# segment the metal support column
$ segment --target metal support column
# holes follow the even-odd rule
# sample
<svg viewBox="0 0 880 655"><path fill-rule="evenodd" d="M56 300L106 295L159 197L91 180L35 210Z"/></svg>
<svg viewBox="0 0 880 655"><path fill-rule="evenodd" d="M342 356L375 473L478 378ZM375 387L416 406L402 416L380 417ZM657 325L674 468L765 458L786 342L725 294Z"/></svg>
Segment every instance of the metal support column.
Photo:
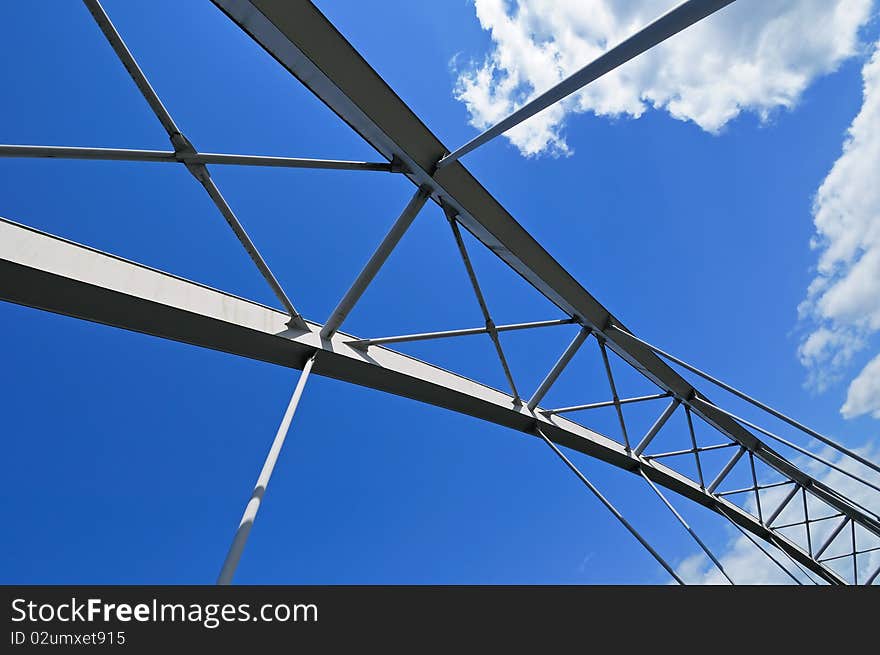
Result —
<svg viewBox="0 0 880 655"><path fill-rule="evenodd" d="M343 322L414 220L428 199L431 191L425 187L420 187L411 199L346 293L331 314L320 333L321 338L328 339L334 335Z"/></svg>
<svg viewBox="0 0 880 655"><path fill-rule="evenodd" d="M508 363L502 348L498 334L498 330L491 316L484 296L468 253L457 222L457 215L444 203L443 209L451 229L458 249L483 316L486 329L495 349L516 405L521 403L520 396Z"/></svg>
<svg viewBox="0 0 880 655"><path fill-rule="evenodd" d="M590 330L584 326L578 333L563 353L529 400L527 404L528 409L533 411L538 405L581 346L590 334Z"/></svg>
<svg viewBox="0 0 880 655"><path fill-rule="evenodd" d="M314 354L306 363L302 370L288 406L269 451L249 501L247 505L217 580L217 585L227 585L231 583L254 521L285 440L294 415L302 395L305 384L312 369L316 357Z"/></svg>
<svg viewBox="0 0 880 655"><path fill-rule="evenodd" d="M831 532L824 542L816 551L813 556L817 561L821 556L828 548L841 531L842 531L850 519L848 517L844 517L841 521ZM854 547L852 551L856 551Z"/></svg>
<svg viewBox="0 0 880 655"><path fill-rule="evenodd" d="M699 376L717 386L794 427L880 474L880 465L873 462L803 424L754 398L734 387L714 377L694 366L668 353L637 337L617 326L611 325L610 327L628 336L664 358Z"/></svg>
<svg viewBox="0 0 880 655"><path fill-rule="evenodd" d="M605 497L540 429L536 426L535 431L542 439L594 495L640 543L673 578L680 585L686 584L666 561L659 554Z"/></svg>
<svg viewBox="0 0 880 655"><path fill-rule="evenodd" d="M713 493L734 467L746 451L742 446L741 446L725 465L716 477L705 490L709 493Z"/></svg>
<svg viewBox="0 0 880 655"><path fill-rule="evenodd" d="M290 316L289 326L308 331L305 321L296 309L219 190L211 179L207 167L202 163L193 163L199 154L186 137L181 132L124 42L122 38L98 0L82 0L139 90L168 135L175 150L175 155L179 155L189 171L202 185L276 296ZM193 161L186 161L189 156Z"/></svg>
<svg viewBox="0 0 880 655"><path fill-rule="evenodd" d="M725 570L721 563L708 547L690 526L672 504L654 483L648 477L641 468L637 469L639 473L655 493L690 535L728 581L731 585L735 585L735 583Z"/></svg>
<svg viewBox="0 0 880 655"><path fill-rule="evenodd" d="M793 574L778 560L774 557L772 553L763 546L750 534L735 522L736 521L731 520L731 524L745 537L777 566L781 570L798 585L802 586L804 584ZM728 516L722 508L720 511L723 515Z"/></svg>
<svg viewBox="0 0 880 655"><path fill-rule="evenodd" d="M597 340L612 395L612 401L616 411L620 426L625 447L629 450L630 444L620 401L613 376L606 348L604 338L597 335Z"/></svg>
<svg viewBox="0 0 880 655"><path fill-rule="evenodd" d="M784 497L782 501L772 513L765 524L769 528L775 520L782 512L791 500L801 488L796 482L789 493Z"/></svg>
<svg viewBox="0 0 880 655"><path fill-rule="evenodd" d="M659 431L671 416L680 403L680 399L674 398L655 422L641 441L633 451L634 455L639 456L647 447Z"/></svg>

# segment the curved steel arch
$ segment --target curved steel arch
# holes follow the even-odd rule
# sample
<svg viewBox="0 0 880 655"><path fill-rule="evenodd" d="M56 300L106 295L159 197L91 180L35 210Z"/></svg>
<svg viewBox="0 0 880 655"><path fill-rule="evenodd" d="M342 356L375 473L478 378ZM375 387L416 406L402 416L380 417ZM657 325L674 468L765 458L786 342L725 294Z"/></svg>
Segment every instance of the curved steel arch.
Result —
<svg viewBox="0 0 880 655"><path fill-rule="evenodd" d="M320 324L309 322L307 332L287 326L288 316L281 311L0 218L0 298L10 302L298 369L315 354L314 373L439 406L535 436L537 426L554 442L639 475L640 470L653 481L713 511L772 544L831 584L846 584L844 579L774 528L699 483L654 460L636 454L622 444L563 417L531 411L508 394L382 346L366 350L350 343L356 339L341 332L322 340ZM875 519L837 498L832 491L763 444L752 450L786 477L828 503L874 534L880 533Z"/></svg>
<svg viewBox="0 0 880 655"><path fill-rule="evenodd" d="M624 360L727 437L840 512L880 537L880 522L795 467L721 409L715 408L710 401L640 341L628 336L626 327L552 258L458 160L438 170L437 165L449 151L326 18L309 2L285 2L281 0L212 0L226 14L386 158L402 162L408 169L405 173L417 186L430 188L432 200L447 207L472 234L565 313L589 329Z"/></svg>
<svg viewBox="0 0 880 655"><path fill-rule="evenodd" d="M336 162L250 157L253 164L305 166L383 170L405 174L419 190L326 325L301 319L278 287L289 314L0 218L0 299L71 316L295 368L312 360L315 373L425 402L548 439L646 478L710 509L737 526L765 540L830 584L847 583L819 557L844 527L857 525L880 538L880 519L793 464L693 387L596 300L522 228L458 161L437 170L447 149L311 3L276 0L213 0L228 15L377 150L388 163ZM427 199L441 205L451 224L486 319L486 327L457 332L490 334L514 392L507 394L380 345L412 338L359 339L337 331L349 310ZM509 372L496 333L505 329L530 329L538 325L494 326L458 234L459 223L568 316L564 321L582 325L582 331L528 402L522 403ZM583 341L591 336L599 341L623 435L623 444L562 416L563 411L540 408L540 399ZM723 436L735 454L712 482L690 479L645 453L652 439L679 407L701 418ZM207 189L232 228L252 247L232 211L209 181L206 165L242 156L199 154L171 122L174 152L69 149L5 146L0 156L59 156L175 162L184 164ZM671 403L637 444L629 443L619 406L642 399L618 399L608 364L606 347L654 383ZM756 516L730 502L719 489L726 477L745 454L777 471L791 487L782 504L764 517L759 504ZM808 542L806 551L772 524L796 493L816 499L843 519L819 549ZM132 75L152 105L164 108L138 68ZM122 43L122 58L130 72L137 67ZM275 280L258 254L253 258L267 278ZM85 0L101 24L100 4ZM108 37L120 53L111 24ZM699 451L694 440L694 454L699 466Z"/></svg>

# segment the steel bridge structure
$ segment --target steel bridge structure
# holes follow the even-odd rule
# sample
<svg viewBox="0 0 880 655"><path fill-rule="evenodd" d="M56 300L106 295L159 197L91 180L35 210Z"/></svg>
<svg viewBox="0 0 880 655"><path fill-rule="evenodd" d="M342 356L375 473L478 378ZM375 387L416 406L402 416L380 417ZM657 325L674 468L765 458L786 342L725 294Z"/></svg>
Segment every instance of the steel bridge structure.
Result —
<svg viewBox="0 0 880 655"><path fill-rule="evenodd" d="M441 142L315 6L303 0L213 0L214 4L376 151L376 162L303 159L200 152L181 131L97 0L83 1L168 135L172 147L166 151L9 144L0 146L0 156L159 162L184 165L210 197L277 297L280 308L270 307L4 219L0 219L0 300L296 369L303 370L217 582L230 583L309 374L315 374L428 403L541 439L678 582L682 578L564 453L573 450L629 472L652 489L730 582L736 582L676 509L673 501L683 497L708 509L733 525L796 583L875 584L880 568L859 576L859 559L878 549L856 533L880 540L880 515L822 480L815 467L842 475L874 494L880 490L873 481L880 466L644 340L597 300L532 237L460 161L468 152L671 36L728 5L731 1L685 1L466 145L453 151ZM374 171L403 176L412 181L412 197L401 199L401 213L374 251L363 253L367 263L323 323L302 316L259 252L211 176L209 167L227 164ZM484 326L417 334L373 337L356 336L340 331L346 318L413 221L432 204L442 211L483 315ZM563 312L566 318L496 326L461 234L465 230ZM394 350L395 343L450 338L486 334L510 387L501 391ZM500 337L507 331L544 329L557 325L577 325L577 334L535 391L521 388L508 365ZM603 364L595 373L608 381L608 399L585 398L582 406L544 407L545 395L581 347L597 348ZM801 446L718 405L697 384L724 389L808 436ZM652 395L619 397L611 364L632 367L657 389ZM675 413L686 417L688 448L660 453L653 447L655 438ZM637 434L627 428L626 409L653 401L663 405L649 431ZM614 408L620 432L610 437L590 428L589 409ZM708 446L698 445L693 426L698 421L710 427L719 442ZM730 457L719 470L710 470L704 459L709 450L728 452ZM747 471L751 483L742 489L728 487L733 470ZM696 477L679 472L670 462L683 457L695 463ZM779 518L794 505L804 509L798 522L783 524ZM833 461L813 452L809 444L836 451ZM763 479L758 470L773 472L773 480ZM837 564L851 561L847 574Z"/></svg>

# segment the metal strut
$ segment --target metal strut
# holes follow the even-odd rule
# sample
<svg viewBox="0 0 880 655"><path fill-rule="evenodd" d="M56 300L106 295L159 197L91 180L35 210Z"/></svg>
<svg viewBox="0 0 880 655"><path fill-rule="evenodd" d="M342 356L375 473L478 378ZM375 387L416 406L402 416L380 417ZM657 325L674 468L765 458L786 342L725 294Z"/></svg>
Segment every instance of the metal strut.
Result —
<svg viewBox="0 0 880 655"><path fill-rule="evenodd" d="M615 408L618 419L620 425L625 447L629 450L630 444L627 430L621 406L622 402L619 398L617 390L608 356L604 337L597 336L597 340L612 395L612 402ZM624 402L630 402L648 399L651 397L644 397L636 399L629 399Z"/></svg>
<svg viewBox="0 0 880 655"><path fill-rule="evenodd" d="M403 236L429 198L431 192L425 187L420 187L413 196L391 228L341 300L332 312L320 333L321 339L328 339L334 335Z"/></svg>
<svg viewBox="0 0 880 655"><path fill-rule="evenodd" d="M734 521L731 518L730 523L740 532L754 545L762 552L779 568L798 585L803 585L803 583L793 574L762 545L751 535ZM723 515L727 516L724 510L719 510ZM816 583L808 576L811 582ZM730 519L729 515L727 518Z"/></svg>
<svg viewBox="0 0 880 655"><path fill-rule="evenodd" d="M538 405L569 363L585 340L590 336L590 330L584 326L578 333L570 343L529 400L527 406L530 411L534 411Z"/></svg>
<svg viewBox="0 0 880 655"><path fill-rule="evenodd" d="M746 426L757 431L774 440L854 480L879 492L880 492L880 487L868 481L837 465L826 459L814 454L808 450L776 434L716 405L712 405L713 408ZM877 514L863 507L861 508L867 512L872 514L877 518ZM704 403L701 399L697 398L693 400L695 404Z"/></svg>
<svg viewBox="0 0 880 655"><path fill-rule="evenodd" d="M677 398L673 398L669 404L654 423L633 451L634 455L639 456L647 447L662 428L677 408L681 401Z"/></svg>
<svg viewBox="0 0 880 655"><path fill-rule="evenodd" d="M635 336L631 333L613 324L608 327L624 334L648 348L657 354L731 393L751 404L794 427L873 470L880 473L880 466L851 450L786 415L688 363ZM749 426L759 430L753 424ZM761 430L769 436L776 437Z"/></svg>
<svg viewBox="0 0 880 655"><path fill-rule="evenodd" d="M187 138L183 135L151 85L98 0L82 0L147 102L166 131L177 154L181 155L188 170L203 186L278 299L290 315L290 326L298 329L307 330L308 328L303 318L297 311L234 213L211 178L206 164L197 162L198 153ZM193 162L187 162L186 157L190 157Z"/></svg>
<svg viewBox="0 0 880 655"><path fill-rule="evenodd" d="M539 427L535 425L535 431L565 464L597 498L660 564L673 578L680 585L686 584L674 570L606 498L601 493L546 435Z"/></svg>
<svg viewBox="0 0 880 655"><path fill-rule="evenodd" d="M442 207L452 231L456 244L465 267L472 287L480 308L485 322L486 330L493 344L514 399L514 404L521 404L521 399L508 363L503 351L498 334L498 329L491 317L490 313L460 231L455 212L444 203Z"/></svg>
<svg viewBox="0 0 880 655"><path fill-rule="evenodd" d="M440 169L456 161L462 156L516 126L529 118L649 49L727 5L734 0L687 0L668 12L539 96L535 98L506 118L440 160L436 168Z"/></svg>
<svg viewBox="0 0 880 655"><path fill-rule="evenodd" d="M366 348L372 346L419 341L467 336L482 334L487 334L491 331L485 327L471 328L425 333L420 333L363 339L353 339L345 343L356 348ZM553 320L501 325L494 326L494 331L499 332L532 329L536 328L571 324L574 319L558 319Z"/></svg>
<svg viewBox="0 0 880 655"><path fill-rule="evenodd" d="M685 520L666 497L644 472L640 466L638 472L665 505L710 559L731 585L735 585L735 583L725 570L722 564L718 559Z"/></svg>
<svg viewBox="0 0 880 655"><path fill-rule="evenodd" d="M223 339L218 339L213 328L206 332L211 332L207 335L198 330L179 330L185 319L186 321L194 321L199 318L199 325L203 325L208 322L203 320L206 317L193 309L193 307L187 306L184 310L173 303L168 302L165 306L158 303L154 297L146 301L141 296L130 294L124 299L127 305L121 303L120 299L114 297L114 305L109 309L105 306L101 306L100 302L88 305L88 312L96 313L108 317L108 323L119 322L121 324L129 323L133 325L140 324L146 326L146 331L154 330L160 336L169 336L162 333L163 330L168 330L171 333L183 334L184 340L192 340L192 342L200 341L209 344L209 347L224 348L228 349L230 352L241 351L248 356L259 357L265 360L269 351L272 357L289 366L291 349L304 347L296 341L294 337L284 341L283 345L275 345L274 342L271 347L263 347L270 342L270 336L279 339L278 343L280 344L280 328L271 333L261 326L259 329L255 328L258 322L247 322L242 320L241 317L237 317L239 323L236 323L227 318L228 311L223 313L222 321L218 312L210 317L214 326L218 328L216 331ZM203 185L234 231L244 245L262 273L273 287L273 290L288 310L291 316L291 322L305 328L304 322L301 317L294 309L293 306L254 247L218 189L210 179L210 175L205 165L214 163L245 163L241 161L233 162L228 158L243 157L248 158L249 156L238 156L238 155L207 155L202 153L198 153L181 133L135 61L97 0L84 0L86 5L92 13L97 21L99 26L102 30L143 95L157 117L166 129L172 142L174 144L174 152L168 153L162 151L136 151L145 153L159 153L157 159L149 159L149 161L176 161L185 165L188 169ZM470 391L470 385L464 392L459 392L457 395L450 393L448 397L443 397L442 402L451 404L457 403L471 412L475 406L480 410L483 411L497 422L501 422L502 419L512 424L512 427L523 429L518 421L520 416L515 417L506 415L504 412L511 412L508 405L499 410L497 406L499 403L487 391L484 398L476 398L476 395L467 396L467 392ZM384 375L385 369L380 366L375 366L375 362L370 364L376 368L371 370L369 374L363 372L366 370L364 362L354 357L349 357L347 360L342 360L343 356L325 349L324 352L329 352L331 357L345 362L345 364L336 371L340 375L348 376L351 379L359 376L359 379L365 383L369 381L377 385L374 377L376 371ZM606 324L608 322L595 320L598 317L591 315L594 310L588 301L589 299L588 293L584 298L578 299L579 293L560 293L565 303L574 305L574 310L570 307L565 310L570 315L578 317L578 322L592 325ZM674 14L680 17L677 20L683 20L682 17L687 11L699 12L713 4L717 4L720 7L732 1L720 2L715 0L714 3L712 0L701 1L698 0L690 0L684 3L657 21L648 28L655 28L654 36L657 36L656 30L670 28L669 24L666 24L666 27L657 27L656 24L660 23ZM297 396L297 391L301 395L306 376L311 372L314 356L308 361L295 391L294 398L291 398L291 405L285 415L286 426L284 420L273 443L273 451L276 443L280 439L282 444L288 430L294 412L300 397ZM635 532L607 501L599 493L549 439L539 431L542 437L578 476L623 523L633 534L638 537ZM459 182L450 179L460 171L448 171L445 177L441 175L438 183L436 180L429 181L423 179L418 180L418 184L427 184L431 190L439 195L443 190L441 185L449 183L454 187L452 192L449 192L452 198L462 195ZM552 265L554 263L542 254L540 250L533 250L538 253L535 258L538 264L543 264L545 268L548 268L551 275L543 275L540 269L534 277L539 278L543 286L553 289L554 285L559 286L557 279L554 283L553 276L557 271ZM611 448L593 435L585 438L593 439L584 443L589 443L591 448L594 447L617 465L626 468L626 466L622 466L622 457L616 449ZM748 452L750 461L754 458L751 444L747 451L743 450L744 446L739 444L731 444L733 446L739 445L740 449L726 469L710 486L709 492L714 492L714 490L721 482L729 471L735 465L738 458L742 456L744 452ZM512 244L509 250L497 249L495 252L503 252L507 254L506 260L501 254L502 258L508 263L512 261L519 262L519 270L527 266L521 262L518 252L528 252L528 248L514 247ZM67 300L59 301L53 296L51 302L44 297L38 301L45 304L33 304L33 306L40 306L49 309L50 311L59 311L62 307L72 306L72 301ZM413 362L405 361L401 356L400 361L396 360L397 354L392 351L379 352L379 361L382 362L401 365L401 364L416 367L419 365ZM53 277L51 283L47 283L44 276L35 281L42 286L37 289L45 292L48 289L54 293L60 289L62 284L70 283L70 279L59 283L60 278ZM158 296L169 299L174 295L170 292L179 290L184 288L180 280L171 281L170 276L166 281L169 285L161 289L161 294ZM462 225L469 229L475 224L482 225L484 223L470 215L471 211L475 211L469 205L467 211L462 210L463 214L460 220ZM690 400L683 400L692 436L693 450L699 468L699 453L700 452L694 439L692 427L690 426L690 407L695 405L689 405ZM75 287L77 293L85 293L86 290L89 294L102 293L106 295L111 293L111 290L103 285L100 285L100 292L91 287L84 289L84 284L77 284ZM619 50L625 43L632 46L634 42L652 38L644 32L648 31L647 28L602 57L608 57L612 51ZM17 301L30 297L29 294L35 293L35 289L15 287L12 297L18 299ZM205 301L203 308L207 306L214 307L205 300L212 292L194 285L191 288L197 291L200 301ZM265 322L276 327L280 324L281 314L279 312L266 312L266 317L271 319ZM265 490L265 484L256 500L256 504L250 522L247 524L244 536L246 538L263 494ZM683 480L672 480L680 486L675 487L677 490L682 489L692 494L690 497L698 496L689 485L684 483L691 481L683 481ZM6 268L4 270L7 272L14 271L15 275L24 275L24 267L5 262ZM770 539L770 541L783 550L783 553L800 568L800 565L788 551L783 549L786 546L782 541ZM269 466L269 459L273 457L271 449L260 477L261 480L266 471L266 467L269 466L265 482L268 483L268 476L270 475L274 466L274 459L271 465ZM681 581L662 560L659 560L659 556L639 537L640 542L650 550L651 553L658 559L677 581L681 583ZM806 481L801 480L800 483L804 485L802 488L805 515L806 516L806 490L810 488L808 485L810 479L804 476ZM834 501L839 494L831 496L831 501L828 500L828 496L830 496L830 490L825 497L817 496L825 502L835 507ZM308 350L303 353L303 357L297 358L297 363L302 362L305 354L310 354L314 352L314 346L311 343L305 345ZM440 394L432 395L427 392L433 389L419 389L418 392L427 398L437 398ZM263 340L261 343L250 343L248 340L255 334L259 332ZM855 525L856 519L850 519L853 533L853 556L855 561L855 548ZM358 130L358 125L363 128L363 122L368 122L372 120L371 114L366 116L359 124L354 122L351 123ZM146 308L142 313L129 311L136 305L144 304ZM809 540L810 521L820 520L831 517L823 517L819 519L810 519L806 517L807 535ZM752 461L752 478L754 483L754 489L757 496L758 486ZM445 391L451 391L442 384L435 381L431 382L435 388L441 388ZM122 262L122 260L114 260L112 263L119 268L120 266L128 266L129 263ZM505 237L504 239L500 239L500 245L507 247L506 240L513 243L512 237ZM500 327L495 327L494 324L490 330L487 322L487 332L496 333L500 331ZM868 583L871 583L880 572L880 568L868 578ZM248 510L245 511L245 517L239 527L239 532L241 532L246 523L245 518L248 516ZM252 308L255 316L267 308L257 308L255 305ZM430 159L430 162L436 162L436 156L440 151L438 148ZM135 152L135 151L116 151L116 156L123 157L125 152ZM426 382L414 373L411 378L420 382ZM273 163L266 162L265 165L286 165L279 161ZM450 160L443 163L439 167L443 166L455 160L457 157L447 158ZM572 426L566 426L558 429L569 431L574 429ZM34 155L33 152L29 155L25 154L23 156L58 156L50 154L46 155ZM80 308L70 315L81 316ZM751 522L743 522L744 525L749 525L751 530L754 526ZM80 150L90 150L90 151L109 150L109 149L80 149ZM79 274L86 275L92 273L88 271L79 271ZM421 164L416 163L414 167L420 171ZM742 530L738 524L731 519L735 527ZM792 549L793 552L800 558L800 552ZM625 401L615 403L620 414L619 405ZM167 310L161 316L157 310ZM627 333L627 335L637 341L642 341ZM722 510L718 510L730 519L728 514ZM816 559L824 548L824 543L819 553L815 555ZM579 310L585 307L590 311L583 312ZM446 378L438 377L437 380L444 382ZM630 463L630 456L627 453L627 465ZM700 473L700 483L703 486L702 473ZM357 99L352 100L352 103L357 107ZM302 76L301 79L312 80L307 76ZM808 550L812 551L812 544L808 544ZM761 508L758 508L760 525ZM613 381L610 379L610 371L609 371L609 382L613 385ZM661 380L664 381L663 374L658 376ZM97 153L99 156L93 158L101 158L100 155L107 153ZM174 159L165 159L168 154ZM53 269L52 276L55 276L57 272ZM721 496L724 492L716 494L715 497ZM343 92L338 95L347 98ZM390 151L397 151L397 148L390 148ZM89 253L93 259L96 253ZM632 461L638 462L638 458L632 458ZM550 282L545 282L546 277L550 278ZM738 518L745 521L745 519L737 514ZM845 526L846 518L840 525ZM603 308L595 309L595 312L599 312ZM118 290L112 291L112 293L121 293ZM343 112L338 112L341 116L345 117ZM616 397L616 393L612 387L613 395ZM599 60L589 66L595 66ZM18 146L6 146L16 149ZM644 399L632 399L633 402ZM754 452L760 453L761 449L755 450ZM514 389L514 396L519 396ZM277 451L281 452L279 443ZM359 297L363 290L356 294ZM763 534L761 531L757 531L756 534ZM398 375L398 378L403 378L402 374ZM767 523L768 526L773 521L773 519ZM318 94L324 100L325 96ZM296 160L286 160L294 163ZM71 302L71 305L66 305L66 302ZM785 420L784 415L778 415ZM566 285L568 282L567 278L564 281ZM59 298L66 294L59 294ZM392 385L388 384L388 388L392 388ZM222 158L227 158L226 161L222 161ZM4 284L9 284L8 281L4 281ZM569 296L575 299L570 301ZM245 306L242 300L241 307ZM272 158L259 158L268 160ZM624 431L624 439L626 440L626 435ZM540 109L535 109L535 112L540 111ZM364 286L369 283L369 278ZM750 536L744 531L745 536ZM261 17L261 20L269 20ZM620 51L617 54L623 56ZM571 78L565 82L571 82ZM0 156L3 156L3 152L0 152ZM419 159L413 159L418 163ZM292 164L296 166L300 165L296 163ZM494 234L491 230L488 230L491 234ZM375 275L375 271L369 276ZM52 296L52 292L46 295ZM599 318L605 318L600 314ZM335 332L335 326L331 332ZM698 402L704 402L698 398ZM807 430L798 424L797 426ZM230 550L230 556L232 555L232 549ZM476 236L478 233L472 231ZM307 3L302 3L304 7ZM27 146L22 146L22 148L27 148ZM214 160L209 159L214 156ZM173 312L168 309L173 308ZM500 355L500 345L498 345ZM821 439L818 435L813 435ZM278 455L276 451L275 459ZM54 305L52 303L55 302L58 304ZM662 480L658 483L663 484ZM379 130L373 130L378 133ZM111 259L107 257L108 262ZM412 396L415 397L415 391ZM247 507L250 508L250 502ZM232 568L234 571L235 564ZM521 111L525 111L525 107ZM107 158L115 158L115 156ZM274 158L280 160L282 158ZM503 214L499 214L503 218ZM0 276L1 280L4 276ZM616 345L612 343L612 347ZM529 431L530 427L526 427ZM257 486L259 488L259 480ZM583 70L578 73L583 73ZM570 93L577 89L568 92ZM478 235L477 238L482 238ZM502 363L505 363L502 358ZM736 425L732 422L731 425ZM254 492L257 493L257 488ZM77 153L70 153L76 155ZM219 5L222 1L218 2ZM355 302L357 297L354 298ZM715 381L712 377L711 380ZM533 282L537 286L537 283ZM10 289L13 285L10 285ZM348 357L348 353L345 354Z"/></svg>
<svg viewBox="0 0 880 655"><path fill-rule="evenodd" d="M23 158L40 158L109 161L123 161L235 165L267 167L375 171L386 172L402 172L392 163L350 161L237 154L153 150L32 145L2 144L0 148L0 157Z"/></svg>
<svg viewBox="0 0 880 655"><path fill-rule="evenodd" d="M330 343L318 343L314 333L292 333L284 327L288 317L280 311L34 230L0 218L0 300L288 367L300 367L319 347L323 375L441 407L531 435L537 419L545 433L558 443L633 473L640 461L612 440L559 416L549 423L511 405L510 395L381 346L367 353L344 345L347 336ZM646 470L654 482L719 513L723 507L727 515L758 537L772 541L768 526L747 512L700 488L699 484L658 463ZM782 475L805 486L832 509L849 516L874 535L880 531L871 518L854 509L808 473L780 465ZM793 543L780 539L772 543L828 582L841 583L840 576L815 561ZM774 453L762 445L755 453L763 457ZM739 448L739 444L731 441L729 448ZM765 518L774 507L766 507ZM772 466L778 461L768 456Z"/></svg>
<svg viewBox="0 0 880 655"><path fill-rule="evenodd" d="M287 408L267 456L228 552L217 581L217 585L227 585L231 583L273 471L276 464L304 389L305 385L317 355L312 355L307 361L300 375Z"/></svg>

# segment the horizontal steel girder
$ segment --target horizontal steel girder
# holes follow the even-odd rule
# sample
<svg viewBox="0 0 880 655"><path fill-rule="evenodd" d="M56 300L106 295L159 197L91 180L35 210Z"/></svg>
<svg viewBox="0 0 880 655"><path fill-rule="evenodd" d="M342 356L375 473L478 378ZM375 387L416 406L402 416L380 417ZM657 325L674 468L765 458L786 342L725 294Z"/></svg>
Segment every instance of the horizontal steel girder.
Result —
<svg viewBox="0 0 880 655"><path fill-rule="evenodd" d="M287 328L288 315L265 306L0 218L0 299L10 302L297 369L317 352L314 370L316 374L402 396L469 415L534 436L536 426L554 442L637 474L640 466L651 480L716 512L775 545L830 583L845 583L838 575L818 562L783 535L761 525L756 518L721 497L708 494L696 482L658 463L632 456L620 443L561 417L530 413L509 395L401 353L377 346L365 351L346 344L355 337L340 332L327 341L320 338L320 324L308 323L308 331Z"/></svg>

